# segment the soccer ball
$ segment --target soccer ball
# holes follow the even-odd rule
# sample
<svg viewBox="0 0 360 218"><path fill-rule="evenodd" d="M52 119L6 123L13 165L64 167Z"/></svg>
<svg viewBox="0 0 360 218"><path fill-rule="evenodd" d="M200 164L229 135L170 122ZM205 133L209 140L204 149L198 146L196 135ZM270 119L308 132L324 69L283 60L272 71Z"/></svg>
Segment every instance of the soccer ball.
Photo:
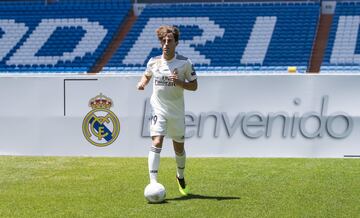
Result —
<svg viewBox="0 0 360 218"><path fill-rule="evenodd" d="M152 203L159 203L163 201L165 199L166 193L165 187L162 184L158 183L151 183L146 186L144 191L144 195L147 200Z"/></svg>

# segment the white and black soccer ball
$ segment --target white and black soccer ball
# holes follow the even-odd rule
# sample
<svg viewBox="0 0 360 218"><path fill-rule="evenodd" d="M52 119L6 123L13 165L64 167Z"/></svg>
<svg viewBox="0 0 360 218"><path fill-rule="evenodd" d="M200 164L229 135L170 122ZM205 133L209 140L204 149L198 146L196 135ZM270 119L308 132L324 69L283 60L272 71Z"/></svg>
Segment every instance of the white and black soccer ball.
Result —
<svg viewBox="0 0 360 218"><path fill-rule="evenodd" d="M164 186L162 184L158 183L151 183L146 186L144 191L144 195L147 200L148 201L152 203L159 203L163 201L164 201L166 195L166 191Z"/></svg>

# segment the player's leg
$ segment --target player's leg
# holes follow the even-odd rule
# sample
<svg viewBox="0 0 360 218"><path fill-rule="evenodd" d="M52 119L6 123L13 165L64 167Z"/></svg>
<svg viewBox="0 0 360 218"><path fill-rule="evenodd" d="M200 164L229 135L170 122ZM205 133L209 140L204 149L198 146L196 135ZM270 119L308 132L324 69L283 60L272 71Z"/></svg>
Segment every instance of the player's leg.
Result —
<svg viewBox="0 0 360 218"><path fill-rule="evenodd" d="M186 153L184 147L184 140L185 130L184 117L183 117L179 119L168 120L168 134L172 137L175 154L175 156L177 167L177 174L176 176L179 187L179 190L182 195L187 195L188 193L188 188L185 182L185 177L184 175L186 159Z"/></svg>
<svg viewBox="0 0 360 218"><path fill-rule="evenodd" d="M175 153L175 157L177 166L177 175L176 175L179 191L181 194L185 196L188 195L189 191L189 189L185 181L185 174L184 176L186 161L186 153L184 147L184 142L179 142L173 139L173 144Z"/></svg>
<svg viewBox="0 0 360 218"><path fill-rule="evenodd" d="M158 115L153 115L150 124L150 132L152 139L152 145L149 152L148 159L148 163L150 182L157 182L158 173L160 162L160 155L162 147L164 136L165 134L166 136L166 120L160 116Z"/></svg>
<svg viewBox="0 0 360 218"><path fill-rule="evenodd" d="M174 140L173 139L173 144L175 153L175 157L177 166L177 177L180 178L184 178L184 174L186 159L186 155L184 147L184 143L182 142L178 142Z"/></svg>
<svg viewBox="0 0 360 218"><path fill-rule="evenodd" d="M158 172L159 167L160 163L160 154L162 149L162 145L164 136L152 136L152 145L149 152L148 159L148 165L149 171L150 183L155 182L157 182Z"/></svg>

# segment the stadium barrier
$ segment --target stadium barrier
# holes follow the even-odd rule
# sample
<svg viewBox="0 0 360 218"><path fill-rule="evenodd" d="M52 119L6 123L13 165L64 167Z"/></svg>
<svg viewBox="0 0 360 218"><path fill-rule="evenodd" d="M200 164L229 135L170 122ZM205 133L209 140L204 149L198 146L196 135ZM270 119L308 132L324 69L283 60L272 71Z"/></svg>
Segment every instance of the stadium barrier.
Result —
<svg viewBox="0 0 360 218"><path fill-rule="evenodd" d="M199 89L195 92L185 91L186 105L186 144L188 155L194 157L354 157L360 155L359 113L360 103L358 99L360 75L337 75L333 74L309 75L300 74L262 75L251 74L241 75L213 75L199 76ZM39 155L62 156L146 156L151 142L149 136L148 124L151 116L149 102L151 85L144 91L137 91L135 87L140 77L139 75L64 75L2 75L0 82L1 105L0 110L0 130L2 137L0 143L0 155ZM162 156L174 156L170 140L165 140Z"/></svg>

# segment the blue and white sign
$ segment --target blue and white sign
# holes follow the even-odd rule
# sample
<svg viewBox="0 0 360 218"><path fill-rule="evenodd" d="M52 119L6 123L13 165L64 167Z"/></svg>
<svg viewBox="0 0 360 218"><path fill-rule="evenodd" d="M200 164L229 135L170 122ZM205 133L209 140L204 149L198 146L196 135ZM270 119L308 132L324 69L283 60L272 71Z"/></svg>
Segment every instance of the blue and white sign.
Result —
<svg viewBox="0 0 360 218"><path fill-rule="evenodd" d="M199 76L199 89L195 92L185 91L186 118L185 122L186 128L185 142L188 155L194 157L345 157L360 156L360 119L358 95L360 91L360 75L277 75ZM36 77L30 76L2 77L0 81L0 97L3 103L0 109L0 132L5 136L0 139L0 155L42 155L83 156L147 156L151 140L149 136L149 120L151 115L148 102L152 89L151 84L143 91L137 91L136 86L140 76L126 76L116 75L78 76L74 75L65 77ZM162 156L173 156L171 139L165 138Z"/></svg>

